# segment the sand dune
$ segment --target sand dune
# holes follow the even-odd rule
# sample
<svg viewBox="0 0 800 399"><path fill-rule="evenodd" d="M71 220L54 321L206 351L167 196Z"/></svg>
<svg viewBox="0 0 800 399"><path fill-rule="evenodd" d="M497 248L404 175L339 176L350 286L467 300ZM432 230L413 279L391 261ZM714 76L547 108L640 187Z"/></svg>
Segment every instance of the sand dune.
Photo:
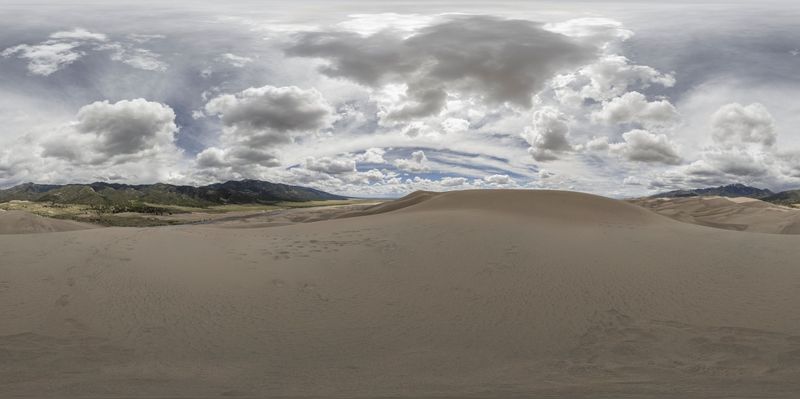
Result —
<svg viewBox="0 0 800 399"><path fill-rule="evenodd" d="M633 200L632 203L642 206L662 215L684 222L731 230L754 232L782 234L800 234L800 209L785 207L750 198L700 197L689 197L687 198L650 198Z"/></svg>
<svg viewBox="0 0 800 399"><path fill-rule="evenodd" d="M800 388L800 279L796 236L741 233L677 222L628 203L577 193L529 191L486 191L439 194L374 215L267 228L229 229L209 225L138 229L111 228L32 236L14 235L0 237L0 315L0 396L74 397L147 396L170 397L518 397L621 398L795 397Z"/></svg>
<svg viewBox="0 0 800 399"><path fill-rule="evenodd" d="M0 234L22 234L52 232L57 232L83 230L97 227L90 224L77 222L68 220L62 220L43 217L20 211L0 211Z"/></svg>

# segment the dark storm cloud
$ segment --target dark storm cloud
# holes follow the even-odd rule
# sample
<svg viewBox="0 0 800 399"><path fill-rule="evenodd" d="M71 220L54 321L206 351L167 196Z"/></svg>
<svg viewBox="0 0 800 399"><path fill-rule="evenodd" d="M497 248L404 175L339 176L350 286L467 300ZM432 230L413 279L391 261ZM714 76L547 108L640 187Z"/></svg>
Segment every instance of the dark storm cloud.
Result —
<svg viewBox="0 0 800 399"><path fill-rule="evenodd" d="M343 77L368 86L377 86L391 82L399 82L408 84L408 95L417 103L398 110L397 118L431 115L442 109L444 94L451 91L476 94L493 103L510 103L527 108L531 107L531 95L542 89L546 80L560 71L581 66L597 56L597 47L578 42L566 36L545 30L540 23L522 20L511 20L485 16L462 16L424 28L411 37L402 38L398 32L385 31L367 36L337 31L300 33L295 42L286 49L287 55L322 58L329 62L319 70L330 77Z"/></svg>

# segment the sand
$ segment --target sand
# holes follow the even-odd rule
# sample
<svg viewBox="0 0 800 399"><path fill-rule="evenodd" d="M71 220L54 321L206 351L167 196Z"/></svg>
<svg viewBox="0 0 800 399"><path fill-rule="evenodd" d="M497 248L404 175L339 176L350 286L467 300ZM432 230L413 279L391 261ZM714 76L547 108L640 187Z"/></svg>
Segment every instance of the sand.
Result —
<svg viewBox="0 0 800 399"><path fill-rule="evenodd" d="M90 229L97 227L90 224L77 222L69 220L62 220L42 217L21 211L10 211L0 210L0 234L23 234L70 231Z"/></svg>
<svg viewBox="0 0 800 399"><path fill-rule="evenodd" d="M800 209L785 207L750 198L731 198L711 196L705 197L671 198L649 198L633 200L632 203L642 206L662 215L684 222L725 229L750 232L781 234L800 234Z"/></svg>
<svg viewBox="0 0 800 399"><path fill-rule="evenodd" d="M37 235L0 236L0 396L71 397L487 397L650 398L795 397L800 390L800 277L797 236L737 232L678 222L625 202L576 193L549 191L485 191L446 193L372 215L274 227L235 229L212 225L100 229Z"/></svg>

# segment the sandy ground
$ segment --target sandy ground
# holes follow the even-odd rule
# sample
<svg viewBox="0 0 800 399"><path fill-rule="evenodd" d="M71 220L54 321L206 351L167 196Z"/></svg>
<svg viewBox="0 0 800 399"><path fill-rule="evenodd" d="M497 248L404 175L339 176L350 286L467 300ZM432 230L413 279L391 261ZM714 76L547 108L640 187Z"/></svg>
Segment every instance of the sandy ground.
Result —
<svg viewBox="0 0 800 399"><path fill-rule="evenodd" d="M798 236L744 233L677 222L628 203L582 194L552 191L471 191L432 195L386 213L285 226L240 229L203 225L150 228L110 228L45 234L0 236L0 397L406 397L731 398L797 397L800 387L800 275Z"/></svg>
<svg viewBox="0 0 800 399"><path fill-rule="evenodd" d="M651 198L632 200L631 202L649 209L662 215L684 222L731 230L779 234L800 234L800 209L785 207L750 198L730 198L709 196L707 197L670 198Z"/></svg>

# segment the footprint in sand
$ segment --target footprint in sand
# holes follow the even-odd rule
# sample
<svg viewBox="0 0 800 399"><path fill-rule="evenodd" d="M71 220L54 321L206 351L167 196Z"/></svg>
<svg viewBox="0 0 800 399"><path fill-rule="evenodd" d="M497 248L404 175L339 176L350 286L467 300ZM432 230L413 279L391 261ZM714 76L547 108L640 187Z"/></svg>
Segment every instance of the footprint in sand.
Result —
<svg viewBox="0 0 800 399"><path fill-rule="evenodd" d="M65 294L66 295L62 295L55 303L57 305L63 307L67 306L70 302L69 299L69 295Z"/></svg>

